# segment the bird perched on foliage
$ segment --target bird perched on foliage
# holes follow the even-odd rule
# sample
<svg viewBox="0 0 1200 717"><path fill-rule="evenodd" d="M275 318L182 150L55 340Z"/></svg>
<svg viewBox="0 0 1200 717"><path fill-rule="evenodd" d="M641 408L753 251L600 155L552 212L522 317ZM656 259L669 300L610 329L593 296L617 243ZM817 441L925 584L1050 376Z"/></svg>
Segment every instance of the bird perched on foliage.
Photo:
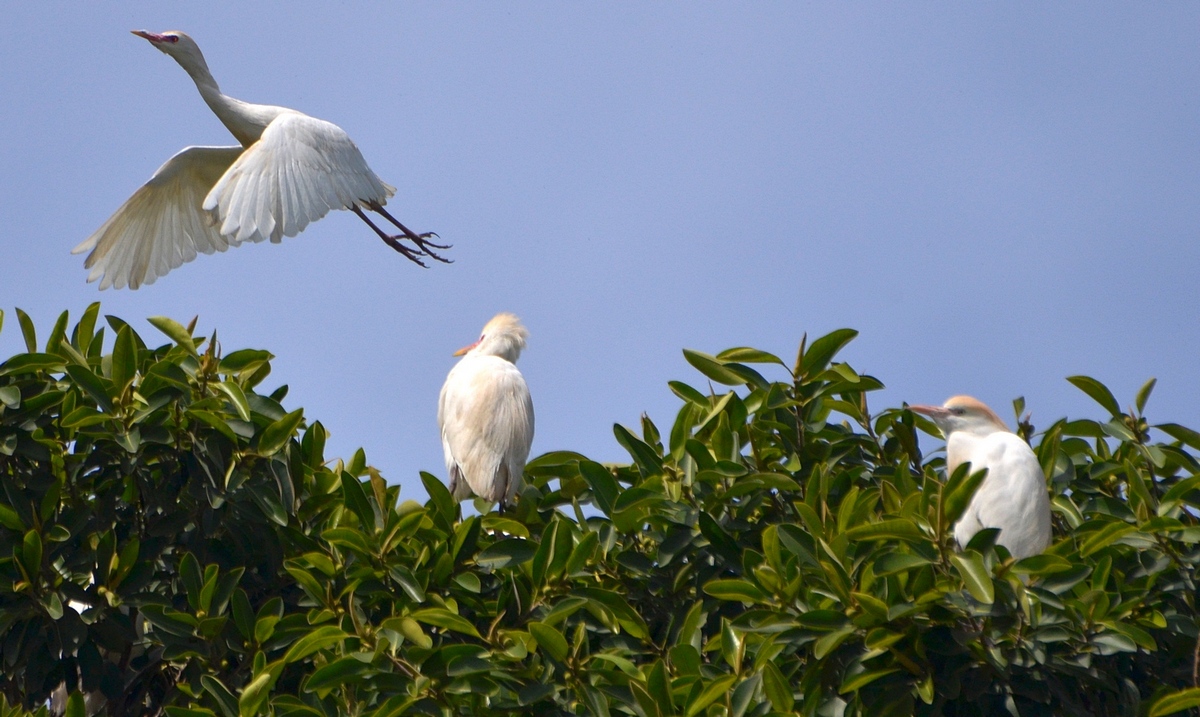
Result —
<svg viewBox="0 0 1200 717"><path fill-rule="evenodd" d="M1030 446L1009 430L1003 421L987 405L969 396L954 396L941 407L919 405L909 406L910 410L930 417L946 437L947 470L950 474L963 463L971 463L970 471L987 470L987 474L954 529L955 538L960 545L966 545L977 532L986 528L1000 528L997 543L1004 546L1014 558L1020 559L1041 553L1051 542L1051 514L1044 473Z"/></svg>
<svg viewBox="0 0 1200 717"><path fill-rule="evenodd" d="M333 209L348 209L360 217L384 242L410 260L425 267L423 256L446 262L432 250L449 248L429 241L435 234L414 234L383 208L396 189L383 182L368 166L358 148L340 127L284 107L246 103L222 94L194 40L178 30L160 33L133 31L172 58L192 77L204 101L241 144L228 147L187 147L172 157L72 254L91 251L85 262L90 282L102 278L100 288L139 288L202 253L226 250L245 241L276 243L295 235ZM367 217L366 210L378 214L399 229L401 234L388 234Z"/></svg>
<svg viewBox="0 0 1200 717"><path fill-rule="evenodd" d="M534 434L534 411L527 383L514 364L525 347L528 331L512 313L499 313L486 324L476 342L454 353L463 357L449 373L439 397L438 421L449 479L449 489L456 499L461 500L473 494L489 501L500 502L502 507L511 501L520 483Z"/></svg>

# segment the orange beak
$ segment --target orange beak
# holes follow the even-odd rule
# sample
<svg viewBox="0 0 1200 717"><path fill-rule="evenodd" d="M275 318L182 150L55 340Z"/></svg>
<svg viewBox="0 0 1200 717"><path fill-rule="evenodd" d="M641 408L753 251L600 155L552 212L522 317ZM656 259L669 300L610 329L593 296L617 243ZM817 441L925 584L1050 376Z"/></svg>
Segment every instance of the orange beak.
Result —
<svg viewBox="0 0 1200 717"><path fill-rule="evenodd" d="M463 347L453 353L453 356L461 356L467 353L473 349L478 346L482 339L481 339L469 345Z"/></svg>

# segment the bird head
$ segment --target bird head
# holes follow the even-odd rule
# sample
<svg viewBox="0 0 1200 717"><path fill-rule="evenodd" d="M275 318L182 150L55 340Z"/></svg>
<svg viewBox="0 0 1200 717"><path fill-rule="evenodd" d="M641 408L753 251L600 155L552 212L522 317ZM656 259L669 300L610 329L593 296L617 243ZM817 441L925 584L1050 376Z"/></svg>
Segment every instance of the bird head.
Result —
<svg viewBox="0 0 1200 717"><path fill-rule="evenodd" d="M454 356L461 356L467 354L497 356L515 364L526 343L528 331L514 314L505 312L496 315L484 327L477 341L456 351Z"/></svg>
<svg viewBox="0 0 1200 717"><path fill-rule="evenodd" d="M950 398L941 406L916 405L908 406L910 410L928 416L948 438L952 432L960 431L982 436L997 432L1009 432L1008 427L991 408L973 397L963 395Z"/></svg>
<svg viewBox="0 0 1200 717"><path fill-rule="evenodd" d="M168 31L161 33L155 33L143 30L135 30L131 33L148 40L155 48L170 56L186 69L193 65L197 65L207 71L207 65L197 44L189 35L180 31Z"/></svg>

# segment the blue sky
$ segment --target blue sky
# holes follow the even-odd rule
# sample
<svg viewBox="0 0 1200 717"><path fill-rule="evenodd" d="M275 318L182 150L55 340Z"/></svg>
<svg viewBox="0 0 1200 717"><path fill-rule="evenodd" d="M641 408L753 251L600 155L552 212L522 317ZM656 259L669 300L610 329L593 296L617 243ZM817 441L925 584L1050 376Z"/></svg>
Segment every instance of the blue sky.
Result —
<svg viewBox="0 0 1200 717"><path fill-rule="evenodd" d="M435 421L437 392L460 347L498 310L515 311L531 329L530 345L519 364L531 387L538 417L533 453L572 448L604 461L624 458L610 430L647 412L666 430L678 406L665 381L703 383L679 352L751 345L791 358L803 331L813 336L847 325L863 332L841 357L888 385L871 399L875 409L972 393L1011 418L1010 400L1023 394L1039 427L1063 415L1101 418L1101 410L1063 379L1082 372L1106 382L1125 406L1145 379L1158 377L1150 420L1200 426L1200 201L1200 5L1180 3L809 4L559 3L286 4L129 2L116 11L99 4L11 3L0 31L0 259L1 355L21 349L12 306L29 310L44 335L63 308L76 317L92 300L156 337L144 317L163 314L218 332L225 349L264 347L278 355L269 385L290 384L289 402L331 429L330 454L348 456L356 446L410 497L422 497L418 469L445 475ZM242 100L288 106L343 126L377 173L400 190L388 208L407 225L453 242L454 264L421 270L387 248L350 213L337 212L280 245L250 245L198 260L137 291L98 291L70 249L89 235L169 156L189 144L234 144L181 69L130 30L185 30L198 41L223 91Z"/></svg>

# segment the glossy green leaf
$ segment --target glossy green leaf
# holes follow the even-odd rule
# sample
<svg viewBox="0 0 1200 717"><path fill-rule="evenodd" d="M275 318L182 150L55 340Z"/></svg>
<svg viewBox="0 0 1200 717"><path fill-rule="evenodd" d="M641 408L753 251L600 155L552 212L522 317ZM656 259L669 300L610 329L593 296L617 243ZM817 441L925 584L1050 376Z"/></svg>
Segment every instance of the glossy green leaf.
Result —
<svg viewBox="0 0 1200 717"><path fill-rule="evenodd" d="M995 598L994 584L981 555L973 550L951 555L950 560L954 565L963 581L964 585L973 597L980 602L987 604L993 603Z"/></svg>
<svg viewBox="0 0 1200 717"><path fill-rule="evenodd" d="M451 630L482 639L475 627L466 619L443 608L426 608L412 613L411 617L420 622L444 629Z"/></svg>
<svg viewBox="0 0 1200 717"><path fill-rule="evenodd" d="M147 319L148 322L164 334L178 345L184 347L189 353L196 354L196 347L193 338L184 326L170 318L161 316L155 316Z"/></svg>
<svg viewBox="0 0 1200 717"><path fill-rule="evenodd" d="M802 375L811 376L823 371L836 354L858 335L858 332L852 329L838 329L826 335L816 339L807 347L800 366Z"/></svg>
<svg viewBox="0 0 1200 717"><path fill-rule="evenodd" d="M1088 376L1078 375L1066 377L1068 381L1085 393L1115 417L1122 415L1119 405L1111 391L1102 383Z"/></svg>
<svg viewBox="0 0 1200 717"><path fill-rule="evenodd" d="M554 659L560 662L565 661L568 654L568 644L562 634L555 627L540 622L532 621L528 623L529 631L541 648Z"/></svg>
<svg viewBox="0 0 1200 717"><path fill-rule="evenodd" d="M1147 713L1149 717L1163 717L1181 712L1200 706L1200 688L1193 687L1186 689L1180 690L1166 694L1156 699L1149 705Z"/></svg>
<svg viewBox="0 0 1200 717"><path fill-rule="evenodd" d="M257 452L263 456L269 456L275 454L286 445L303 421L303 409L298 409L287 414L283 417L264 428L260 434L257 446Z"/></svg>

